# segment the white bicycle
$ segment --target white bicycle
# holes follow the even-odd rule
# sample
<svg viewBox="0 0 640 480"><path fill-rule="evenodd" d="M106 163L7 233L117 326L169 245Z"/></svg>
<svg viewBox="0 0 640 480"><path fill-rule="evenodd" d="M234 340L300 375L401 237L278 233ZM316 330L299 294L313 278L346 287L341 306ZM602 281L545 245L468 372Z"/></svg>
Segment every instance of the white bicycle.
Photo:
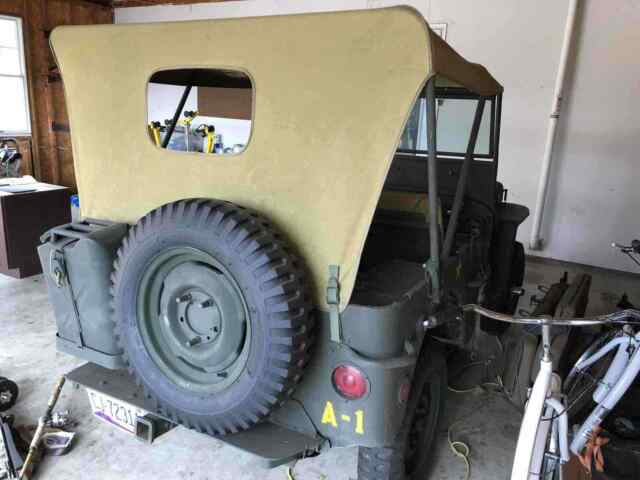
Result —
<svg viewBox="0 0 640 480"><path fill-rule="evenodd" d="M589 441L596 437L605 418L625 394L640 372L640 310L628 309L605 315L588 318L556 319L546 316L531 318L520 318L492 311L472 303L462 309L494 320L511 323L540 326L542 334L542 353L539 371L529 395L518 438L510 480L553 480L562 478L561 465L569 462L571 453L580 456L584 451ZM558 374L554 372L551 345L553 327L567 326L572 327L596 326L608 325L613 327L601 336L583 353L563 381ZM569 441L569 411L588 393L592 395L595 407ZM633 258L632 254L640 254L640 242L636 241L629 247L614 245ZM590 375L589 370L599 366L597 377ZM588 380L585 386L580 384L584 378Z"/></svg>

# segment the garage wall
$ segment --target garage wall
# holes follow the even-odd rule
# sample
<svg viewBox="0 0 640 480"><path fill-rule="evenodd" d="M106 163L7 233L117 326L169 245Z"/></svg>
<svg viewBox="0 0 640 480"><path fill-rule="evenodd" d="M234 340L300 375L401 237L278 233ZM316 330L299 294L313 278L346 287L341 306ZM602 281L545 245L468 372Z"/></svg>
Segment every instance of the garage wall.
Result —
<svg viewBox="0 0 640 480"><path fill-rule="evenodd" d="M176 108L181 98L184 91L184 87L172 85L166 85L153 83L149 83L147 90L148 121L158 121L162 123L165 119L171 119L175 113ZM198 90L196 86L191 91L184 105L184 110L197 110L197 94Z"/></svg>
<svg viewBox="0 0 640 480"><path fill-rule="evenodd" d="M24 174L34 174L39 180L75 188L75 178L68 123L62 82L48 43L49 34L58 25L109 23L113 23L113 9L82 0L0 0L0 13L21 17L23 21L23 32L29 89L29 101L31 113L31 136L21 138L21 150L26 159L23 170Z"/></svg>
<svg viewBox="0 0 640 480"><path fill-rule="evenodd" d="M636 184L640 176L638 145L640 130L640 67L636 53L640 40L640 3L634 0L621 0L614 3L585 0L578 19L576 57L569 66L565 99L543 227L545 250L530 253L558 259L635 272L630 261L610 248L611 241L626 241L640 236L638 216L634 211L640 207L640 189ZM505 87L500 171L499 178L509 190L510 201L522 203L533 209L538 183L548 118L567 9L567 1L545 0L538 2L503 0L418 0L400 2L390 0L247 0L227 3L115 9L116 23L215 18L378 7L401 3L412 4L432 23L448 23L447 41L469 59L486 65ZM521 228L520 241L528 245L531 219Z"/></svg>

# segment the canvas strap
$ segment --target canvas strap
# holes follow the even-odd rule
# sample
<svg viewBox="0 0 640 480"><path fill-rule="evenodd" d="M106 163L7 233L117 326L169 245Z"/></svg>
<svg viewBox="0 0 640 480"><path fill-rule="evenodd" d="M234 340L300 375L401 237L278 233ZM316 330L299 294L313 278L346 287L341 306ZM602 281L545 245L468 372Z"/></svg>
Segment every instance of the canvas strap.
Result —
<svg viewBox="0 0 640 480"><path fill-rule="evenodd" d="M327 287L327 303L329 307L330 317L330 340L337 343L342 343L342 332L340 316L340 286L339 279L340 269L339 265L329 265L329 277Z"/></svg>

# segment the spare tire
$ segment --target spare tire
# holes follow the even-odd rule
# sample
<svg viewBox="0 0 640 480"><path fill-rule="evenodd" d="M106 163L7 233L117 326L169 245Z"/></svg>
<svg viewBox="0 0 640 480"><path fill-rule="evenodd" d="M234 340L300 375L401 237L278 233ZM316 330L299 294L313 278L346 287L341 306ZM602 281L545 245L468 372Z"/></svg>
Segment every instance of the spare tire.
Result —
<svg viewBox="0 0 640 480"><path fill-rule="evenodd" d="M168 204L149 213L130 230L118 252L114 266L112 294L116 334L130 372L153 402L158 413L190 428L218 436L246 429L257 423L287 398L301 377L310 347L312 322L306 278L299 261L270 223L256 213L228 202L209 200L186 200Z"/></svg>

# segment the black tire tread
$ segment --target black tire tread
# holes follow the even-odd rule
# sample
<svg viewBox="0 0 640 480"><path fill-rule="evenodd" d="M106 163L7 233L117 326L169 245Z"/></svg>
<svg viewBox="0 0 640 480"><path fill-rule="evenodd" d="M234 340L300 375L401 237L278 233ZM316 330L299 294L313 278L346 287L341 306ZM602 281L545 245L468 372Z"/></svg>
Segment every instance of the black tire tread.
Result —
<svg viewBox="0 0 640 480"><path fill-rule="evenodd" d="M402 426L392 445L381 447L358 447L357 480L427 480L423 472L415 473L409 477L405 474L405 460L404 456L407 437L411 426L412 412L407 411ZM435 371L441 383L440 409L442 409L447 382L446 363L440 345L427 339L423 348L414 373L414 382L418 374L426 378ZM412 390L411 397L416 394ZM429 454L430 449L424 452ZM443 416L439 411L439 417ZM409 404L413 403L410 399ZM437 425L434 436L437 430Z"/></svg>
<svg viewBox="0 0 640 480"><path fill-rule="evenodd" d="M116 338L124 352L123 356L130 373L156 407L157 411L178 423L202 432L219 436L250 428L264 418L285 401L301 378L301 367L307 364L310 352L313 323L307 277L297 258L270 222L258 214L229 202L203 199L195 199L169 203L149 213L130 229L117 253L112 275L112 309L114 316ZM220 235L235 252L238 258L253 269L253 276L261 291L266 295L265 310L269 330L273 335L273 344L278 346L267 359L267 370L264 380L257 384L245 411L232 411L223 418L211 418L204 422L174 408L154 395L153 390L146 386L131 363L122 336L120 321L115 314L115 298L123 267L132 251L154 231L166 223L186 224L210 230L213 235Z"/></svg>

